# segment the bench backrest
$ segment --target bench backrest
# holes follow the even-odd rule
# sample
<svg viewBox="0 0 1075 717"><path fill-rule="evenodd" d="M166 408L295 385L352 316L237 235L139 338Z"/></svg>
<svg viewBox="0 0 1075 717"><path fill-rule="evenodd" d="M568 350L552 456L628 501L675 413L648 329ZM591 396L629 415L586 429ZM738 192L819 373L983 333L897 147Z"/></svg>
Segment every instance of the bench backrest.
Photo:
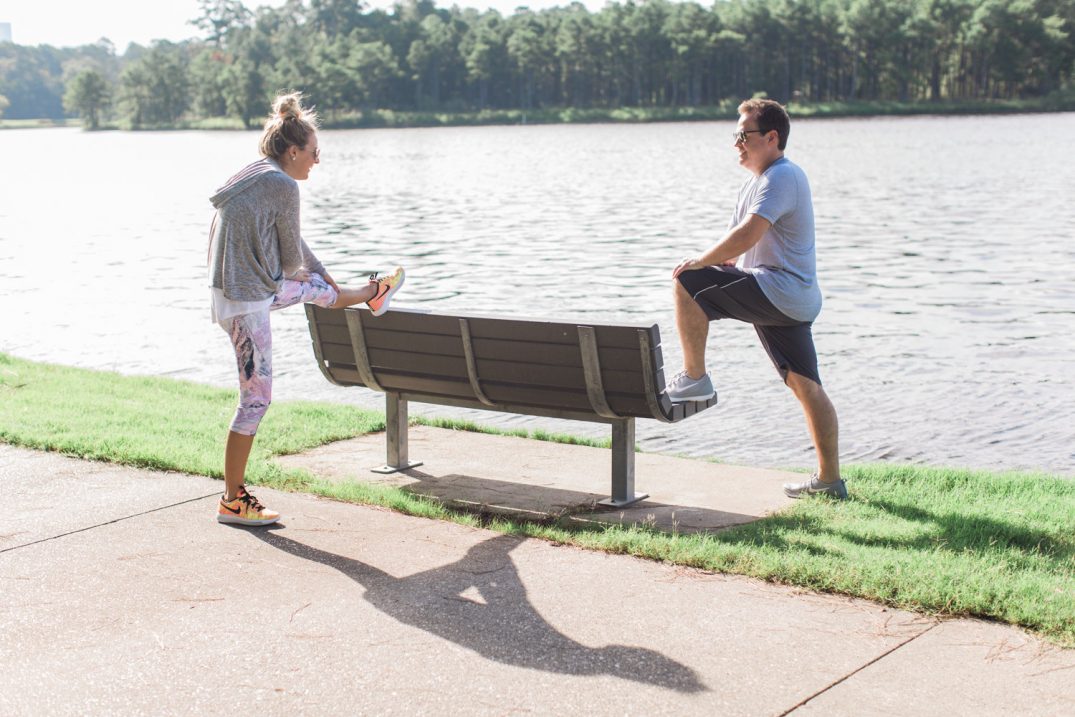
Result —
<svg viewBox="0 0 1075 717"><path fill-rule="evenodd" d="M394 309L377 318L364 308L330 310L306 304L315 355L324 374L333 383L397 393L413 401L588 420L609 421L637 416L673 422L704 409L716 401L672 405L662 391L665 383L658 327L571 323L460 314L447 315L418 310Z"/></svg>

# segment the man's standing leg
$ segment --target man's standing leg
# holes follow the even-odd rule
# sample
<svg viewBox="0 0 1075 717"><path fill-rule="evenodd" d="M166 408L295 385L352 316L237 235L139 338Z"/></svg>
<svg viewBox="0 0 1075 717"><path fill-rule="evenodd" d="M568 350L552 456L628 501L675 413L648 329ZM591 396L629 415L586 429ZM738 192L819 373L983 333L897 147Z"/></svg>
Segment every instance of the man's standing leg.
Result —
<svg viewBox="0 0 1075 717"><path fill-rule="evenodd" d="M784 488L787 495L797 498L805 494L824 492L842 498L846 497L846 488L840 476L838 449L838 418L834 407L821 385L810 379L789 371L786 382L802 406L818 458L819 470L818 475L801 484L786 484Z"/></svg>
<svg viewBox="0 0 1075 717"><path fill-rule="evenodd" d="M788 385L802 405L813 442L817 453L819 464L819 477L822 482L832 482L840 478L838 451L838 421L835 409L823 388L816 382L789 371L787 381Z"/></svg>

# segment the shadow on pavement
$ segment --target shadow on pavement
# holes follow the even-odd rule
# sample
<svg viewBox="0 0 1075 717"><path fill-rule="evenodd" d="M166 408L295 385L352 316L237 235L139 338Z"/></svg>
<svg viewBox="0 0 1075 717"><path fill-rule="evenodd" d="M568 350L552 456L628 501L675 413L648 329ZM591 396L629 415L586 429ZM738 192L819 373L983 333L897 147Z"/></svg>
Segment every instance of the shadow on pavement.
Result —
<svg viewBox="0 0 1075 717"><path fill-rule="evenodd" d="M481 509L526 519L541 518L562 518L590 523L596 522L626 525L650 525L666 532L693 533L718 530L755 521L764 516L746 514L701 507L678 505L646 499L626 508L607 507L598 504L607 494L591 493L552 486L517 483L459 473L435 475L410 468L399 473L413 481L400 487L405 491L464 509Z"/></svg>
<svg viewBox="0 0 1075 717"><path fill-rule="evenodd" d="M692 669L648 648L615 645L593 648L570 639L551 626L532 606L509 553L523 541L515 536L497 536L475 546L458 562L398 579L365 563L305 545L280 534L278 529L250 531L253 536L282 551L336 569L365 588L365 599L385 614L478 653L491 661L538 670L575 675L608 675L686 693L708 691ZM614 604L601 609L616 610Z"/></svg>

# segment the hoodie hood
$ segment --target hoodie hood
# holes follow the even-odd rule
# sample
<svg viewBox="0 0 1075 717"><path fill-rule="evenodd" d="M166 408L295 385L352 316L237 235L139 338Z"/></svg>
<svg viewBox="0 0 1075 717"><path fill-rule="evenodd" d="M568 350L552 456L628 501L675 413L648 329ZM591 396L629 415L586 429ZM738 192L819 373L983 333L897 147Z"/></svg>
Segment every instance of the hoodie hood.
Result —
<svg viewBox="0 0 1075 717"><path fill-rule="evenodd" d="M261 180L267 174L273 172L282 172L278 164L270 158L265 158L249 165L241 170L231 178L211 196L210 200L215 208L219 208L233 197L241 193Z"/></svg>

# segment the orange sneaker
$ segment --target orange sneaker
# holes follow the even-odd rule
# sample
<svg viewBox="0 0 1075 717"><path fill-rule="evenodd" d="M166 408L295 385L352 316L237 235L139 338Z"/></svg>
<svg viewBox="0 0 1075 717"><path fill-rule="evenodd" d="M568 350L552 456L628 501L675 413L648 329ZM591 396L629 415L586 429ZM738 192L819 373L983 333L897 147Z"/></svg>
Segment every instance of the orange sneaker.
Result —
<svg viewBox="0 0 1075 717"><path fill-rule="evenodd" d="M279 513L267 509L253 496L246 491L245 486L241 486L237 497L231 501L225 501L223 495L218 506L217 522L252 526L269 525L278 521L281 517Z"/></svg>
<svg viewBox="0 0 1075 717"><path fill-rule="evenodd" d="M376 287L376 293L367 303L372 312L373 316L380 316L388 310L390 301L395 292L404 284L405 274L403 267L397 266L391 274L377 278L374 274L370 280Z"/></svg>

